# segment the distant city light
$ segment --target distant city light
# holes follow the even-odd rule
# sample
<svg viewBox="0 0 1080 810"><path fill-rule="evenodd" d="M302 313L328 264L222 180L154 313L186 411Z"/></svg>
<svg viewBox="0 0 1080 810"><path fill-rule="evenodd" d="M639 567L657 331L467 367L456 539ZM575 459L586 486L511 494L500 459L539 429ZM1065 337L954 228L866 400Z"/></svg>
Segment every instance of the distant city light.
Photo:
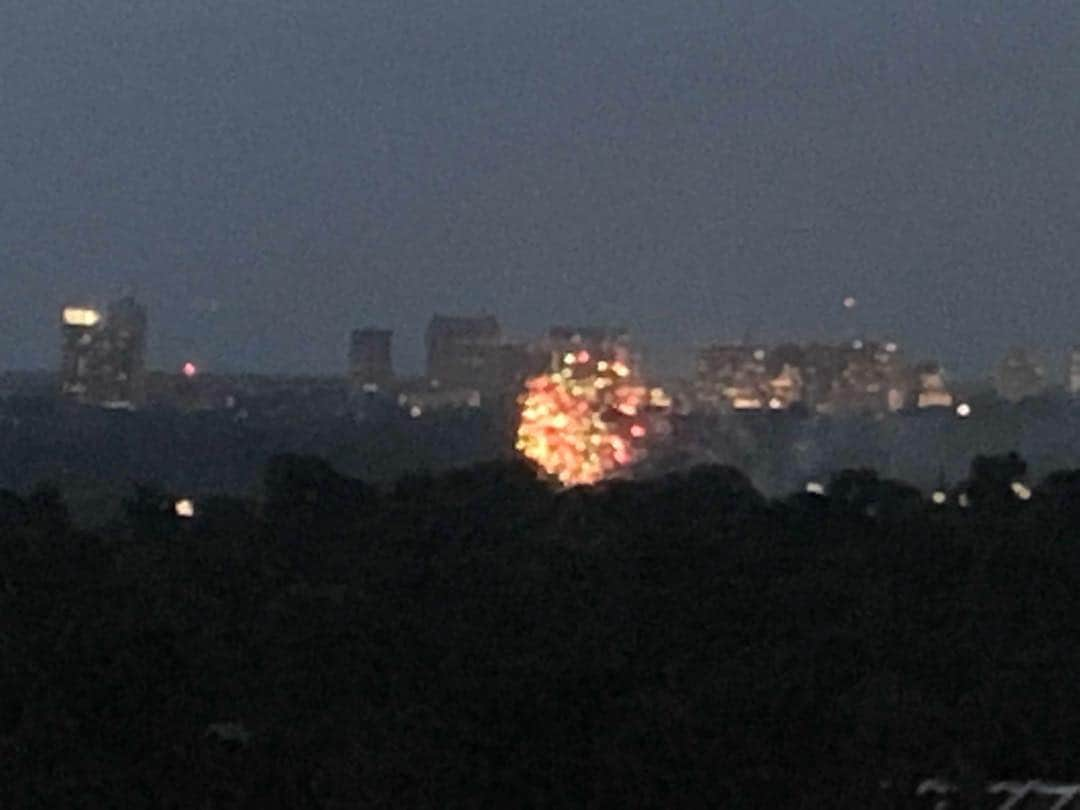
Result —
<svg viewBox="0 0 1080 810"><path fill-rule="evenodd" d="M961 418L967 418L971 415L972 411L971 406L967 403L960 403L956 408L956 414Z"/></svg>
<svg viewBox="0 0 1080 810"><path fill-rule="evenodd" d="M736 396L731 402L731 407L736 410L762 410L762 403L761 399L754 397Z"/></svg>
<svg viewBox="0 0 1080 810"><path fill-rule="evenodd" d="M782 409L783 405L782 400L777 397L774 397L769 400L769 405L770 409L774 410L778 410Z"/></svg>
<svg viewBox="0 0 1080 810"><path fill-rule="evenodd" d="M971 501L969 496L966 492L962 493L958 496L958 503L961 508L967 508L971 506Z"/></svg>
<svg viewBox="0 0 1080 810"><path fill-rule="evenodd" d="M1011 489L1017 498L1023 501L1027 501L1031 499L1033 493L1031 489L1023 483L1018 481L1016 481L1011 484Z"/></svg>
<svg viewBox="0 0 1080 810"><path fill-rule="evenodd" d="M423 413L423 409L418 405L413 405L410 409L409 413L412 418L416 419L421 417Z"/></svg>
<svg viewBox="0 0 1080 810"><path fill-rule="evenodd" d="M198 368L193 362L186 362L182 368L183 375L188 378L194 378L198 373Z"/></svg>
<svg viewBox="0 0 1080 810"><path fill-rule="evenodd" d="M766 353L764 349L758 349L753 352L753 356L755 360L759 361L763 361L766 357Z"/></svg>
<svg viewBox="0 0 1080 810"><path fill-rule="evenodd" d="M896 353L899 348L897 343L893 342L889 342L885 344L885 351L889 353Z"/></svg>
<svg viewBox="0 0 1080 810"><path fill-rule="evenodd" d="M857 339L852 342L852 348L856 350L861 350L864 348L864 344L862 340Z"/></svg>
<svg viewBox="0 0 1080 810"><path fill-rule="evenodd" d="M185 519L192 519L195 515L195 507L194 502L190 499L185 498L175 502L174 508L176 516Z"/></svg>
<svg viewBox="0 0 1080 810"><path fill-rule="evenodd" d="M810 481L805 486L805 491L809 494L823 496L826 494L825 486L819 482L815 481Z"/></svg>
<svg viewBox="0 0 1080 810"><path fill-rule="evenodd" d="M937 490L932 495L932 502L936 505L944 505L947 501L947 493L941 490Z"/></svg>
<svg viewBox="0 0 1080 810"><path fill-rule="evenodd" d="M848 296L843 299L843 306L847 309L852 309L857 305L857 301L855 297L851 296Z"/></svg>
<svg viewBox="0 0 1080 810"><path fill-rule="evenodd" d="M94 327L101 322L102 318L101 314L96 310L87 308L69 307L64 309L63 314L63 320L66 325L88 328Z"/></svg>

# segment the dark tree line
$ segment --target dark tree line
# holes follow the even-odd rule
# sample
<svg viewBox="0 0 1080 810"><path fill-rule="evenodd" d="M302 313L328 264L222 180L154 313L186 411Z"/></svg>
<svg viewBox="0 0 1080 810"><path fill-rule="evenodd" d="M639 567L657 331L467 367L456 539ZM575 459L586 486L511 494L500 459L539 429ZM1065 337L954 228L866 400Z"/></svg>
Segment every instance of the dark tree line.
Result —
<svg viewBox="0 0 1080 810"><path fill-rule="evenodd" d="M1073 752L1080 728L1080 537L1080 472L1053 474L1022 500L1013 486L1026 472L1016 456L977 458L968 481L941 507L907 486L859 469L832 478L826 494L767 500L737 469L702 467L657 479L556 493L524 465L495 463L373 487L308 456L280 456L268 463L258 501L221 497L199 500L193 520L176 516L174 495L153 486L133 490L122 521L96 534L73 528L60 493L45 486L26 497L0 492L0 808L713 807L921 807L913 788L936 775L967 786L1001 778L1078 779Z"/></svg>

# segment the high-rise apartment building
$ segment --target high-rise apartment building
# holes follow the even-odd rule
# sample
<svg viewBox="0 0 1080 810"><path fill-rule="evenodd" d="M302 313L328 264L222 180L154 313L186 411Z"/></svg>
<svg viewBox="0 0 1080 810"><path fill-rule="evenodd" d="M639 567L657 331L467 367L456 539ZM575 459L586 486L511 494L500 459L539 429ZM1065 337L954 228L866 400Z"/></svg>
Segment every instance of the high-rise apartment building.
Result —
<svg viewBox="0 0 1080 810"><path fill-rule="evenodd" d="M79 403L104 407L133 409L145 402L145 364L147 320L146 310L132 298L127 297L111 304L105 314L92 307L66 307L62 313L61 393Z"/></svg>
<svg viewBox="0 0 1080 810"><path fill-rule="evenodd" d="M502 343L502 330L495 316L453 316L435 315L429 323L426 334L427 366L427 378L436 386L450 388L479 388L489 372L492 354Z"/></svg>
<svg viewBox="0 0 1080 810"><path fill-rule="evenodd" d="M464 316L435 315L428 326L427 340L428 358L428 380L434 388L476 391L488 399L513 392L528 373L528 357L524 347L504 340L499 322L492 315Z"/></svg>

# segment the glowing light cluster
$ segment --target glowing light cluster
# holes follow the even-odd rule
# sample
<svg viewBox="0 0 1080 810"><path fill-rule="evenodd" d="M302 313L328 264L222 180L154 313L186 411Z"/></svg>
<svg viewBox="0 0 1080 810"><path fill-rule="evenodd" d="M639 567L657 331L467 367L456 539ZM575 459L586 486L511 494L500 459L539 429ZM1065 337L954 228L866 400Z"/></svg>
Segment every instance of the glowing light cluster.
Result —
<svg viewBox="0 0 1080 810"><path fill-rule="evenodd" d="M1032 490L1022 482L1016 481L1012 483L1010 488L1016 497L1021 500L1026 501L1031 499L1033 495Z"/></svg>
<svg viewBox="0 0 1080 810"><path fill-rule="evenodd" d="M645 454L645 444L652 435L665 432L669 426L665 416L672 402L662 389L645 387L624 359L593 357L587 350L565 353L550 373L529 379L519 401L520 419L516 449L565 486L593 484L641 460Z"/></svg>
<svg viewBox="0 0 1080 810"><path fill-rule="evenodd" d="M73 307L64 308L63 315L64 325L91 328L97 325L101 322L102 318L101 314L95 310L87 308Z"/></svg>

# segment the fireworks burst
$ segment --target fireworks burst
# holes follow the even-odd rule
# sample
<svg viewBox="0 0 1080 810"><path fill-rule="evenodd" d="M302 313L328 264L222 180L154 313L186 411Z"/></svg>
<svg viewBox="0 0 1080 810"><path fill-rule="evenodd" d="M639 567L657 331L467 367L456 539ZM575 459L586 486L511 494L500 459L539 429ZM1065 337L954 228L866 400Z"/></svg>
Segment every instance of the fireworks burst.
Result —
<svg viewBox="0 0 1080 810"><path fill-rule="evenodd" d="M619 359L598 359L583 350L565 354L550 373L529 379L519 400L521 415L517 436L517 449L565 486L593 484L638 461L645 456L645 443L652 434L664 431L667 426L665 415L671 401L661 388L649 389L635 377L626 361Z"/></svg>

